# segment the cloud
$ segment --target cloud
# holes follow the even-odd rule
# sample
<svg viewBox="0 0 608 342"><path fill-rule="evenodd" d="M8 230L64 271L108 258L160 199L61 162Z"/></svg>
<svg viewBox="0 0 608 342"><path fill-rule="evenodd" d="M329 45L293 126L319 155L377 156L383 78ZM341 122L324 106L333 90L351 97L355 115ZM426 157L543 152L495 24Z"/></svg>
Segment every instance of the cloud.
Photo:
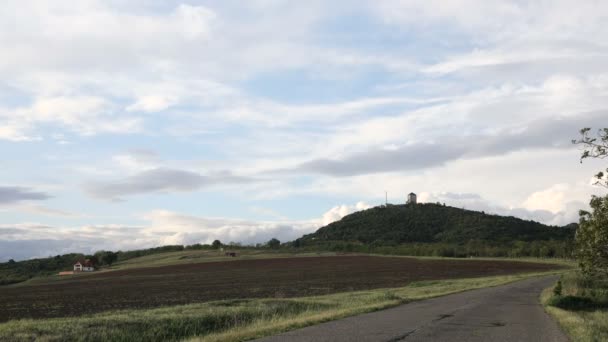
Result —
<svg viewBox="0 0 608 342"><path fill-rule="evenodd" d="M137 234L141 232L140 227L110 225L104 226L85 226L74 228L70 228L59 226L51 226L32 223L23 223L25 224L0 225L0 261L4 261L12 258L16 260L41 257L47 257L60 254L75 253L92 253L98 250L132 249L147 246L152 246L158 241L154 237Z"/></svg>
<svg viewBox="0 0 608 342"><path fill-rule="evenodd" d="M0 225L0 262L12 258L16 260L37 257L44 257L68 253L92 253L98 250L131 250L173 244L183 244L210 243L217 239L225 243L232 242L246 244L264 243L274 237L284 242L290 241L312 232L324 225L339 219L346 215L370 207L366 203L360 202L354 205L342 205L334 207L317 219L297 221L284 220L270 221L259 221L242 219L202 217L184 214L166 210L152 210L141 217L147 223L139 226L119 225L90 225L78 227L56 227L32 223L8 225Z"/></svg>
<svg viewBox="0 0 608 342"><path fill-rule="evenodd" d="M383 172L418 170L441 166L451 161L501 155L521 150L545 148L562 148L571 146L569 139L563 137L572 136L576 133L574 127L599 126L608 113L602 112L587 113L584 117L558 117L550 119L536 120L523 125L495 131L490 135L450 136L441 138L435 143L414 143L388 148L375 148L352 154L340 159L318 159L305 162L294 168L291 172L310 172L338 176L350 176Z"/></svg>
<svg viewBox="0 0 608 342"><path fill-rule="evenodd" d="M324 226L339 220L343 217L358 211L365 210L371 208L371 205L364 202L359 202L354 205L345 205L337 206L331 209L322 216L322 226Z"/></svg>
<svg viewBox="0 0 608 342"><path fill-rule="evenodd" d="M112 200L120 200L122 196L126 196L149 193L187 192L199 190L204 187L221 184L242 184L251 182L251 179L244 177L236 176L226 171L217 173L210 175L202 175L196 172L183 170L164 168L155 168L132 175L122 180L110 182L98 182L86 184L85 187L86 192L93 197Z"/></svg>
<svg viewBox="0 0 608 342"><path fill-rule="evenodd" d="M0 130L0 138L16 141L31 140L37 125L53 124L62 126L81 135L94 135L100 133L134 133L140 129L141 120L137 118L124 118L117 115L111 103L100 97L94 96L58 96L48 97L37 97L29 106L13 108L0 108L0 122L5 121L9 124Z"/></svg>
<svg viewBox="0 0 608 342"><path fill-rule="evenodd" d="M433 203L437 202L456 207L464 208L470 210L483 211L490 214L495 214L505 216L514 216L523 219L532 220L546 224L560 226L576 222L578 222L578 211L582 208L586 207L585 203L579 201L574 198L567 200L567 194L573 195L571 191L566 191L569 187L563 184L557 184L549 189L541 192L532 193L525 201L518 206L508 207L492 203L478 194L470 193L455 193L447 192L433 193L423 192L418 195L419 202ZM537 202L544 199L549 201L545 203ZM560 189L564 192L562 192L556 189Z"/></svg>
<svg viewBox="0 0 608 342"><path fill-rule="evenodd" d="M48 193L33 191L32 189L24 187L14 187L0 186L0 205L7 204L12 204L23 201L37 201L46 200L52 197Z"/></svg>

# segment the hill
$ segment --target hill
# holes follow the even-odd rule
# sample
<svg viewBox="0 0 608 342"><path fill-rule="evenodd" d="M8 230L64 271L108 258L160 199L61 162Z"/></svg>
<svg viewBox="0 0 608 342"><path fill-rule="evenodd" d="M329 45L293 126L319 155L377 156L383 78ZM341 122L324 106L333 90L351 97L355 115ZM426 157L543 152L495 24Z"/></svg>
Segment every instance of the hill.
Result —
<svg viewBox="0 0 608 342"><path fill-rule="evenodd" d="M518 242L527 243L542 241L553 241L568 242L572 241L577 225L573 224L563 227L549 226L533 221L520 219L515 217L494 215L437 204L410 204L406 205L393 205L377 207L354 213L319 229L314 233L306 235L296 241L296 245L303 246L319 245L333 241L348 242L378 246L414 243L438 243L458 245L470 244L472 240L493 246L506 245L512 246Z"/></svg>

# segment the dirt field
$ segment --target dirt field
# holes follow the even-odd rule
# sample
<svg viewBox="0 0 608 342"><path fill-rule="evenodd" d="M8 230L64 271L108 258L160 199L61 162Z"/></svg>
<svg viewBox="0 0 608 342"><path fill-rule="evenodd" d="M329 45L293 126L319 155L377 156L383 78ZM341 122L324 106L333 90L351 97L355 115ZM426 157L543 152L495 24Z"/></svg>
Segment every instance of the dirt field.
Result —
<svg viewBox="0 0 608 342"><path fill-rule="evenodd" d="M226 299L272 297L290 297L325 294L345 291L404 286L413 281L499 275L550 270L559 267L554 265L504 261L460 260L423 260L411 258L356 256L316 257L248 260L177 265L151 268L123 270L70 278L46 284L12 287L0 287L0 323L11 319L73 316L110 310L146 308Z"/></svg>

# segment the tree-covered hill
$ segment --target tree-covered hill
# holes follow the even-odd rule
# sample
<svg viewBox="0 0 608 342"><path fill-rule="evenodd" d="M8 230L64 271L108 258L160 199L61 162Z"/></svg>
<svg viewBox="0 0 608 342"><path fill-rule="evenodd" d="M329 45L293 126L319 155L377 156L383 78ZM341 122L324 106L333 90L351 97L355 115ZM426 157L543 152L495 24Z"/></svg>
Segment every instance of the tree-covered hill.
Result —
<svg viewBox="0 0 608 342"><path fill-rule="evenodd" d="M407 205L393 205L377 207L354 213L343 218L297 240L298 245L310 245L332 241L338 241L377 245L391 245L409 243L439 243L464 244L472 240L481 240L493 245L518 241L528 242L553 240L562 241L569 241L573 239L576 228L576 223L563 227L549 226L536 222L517 218L494 215L437 204L409 204Z"/></svg>

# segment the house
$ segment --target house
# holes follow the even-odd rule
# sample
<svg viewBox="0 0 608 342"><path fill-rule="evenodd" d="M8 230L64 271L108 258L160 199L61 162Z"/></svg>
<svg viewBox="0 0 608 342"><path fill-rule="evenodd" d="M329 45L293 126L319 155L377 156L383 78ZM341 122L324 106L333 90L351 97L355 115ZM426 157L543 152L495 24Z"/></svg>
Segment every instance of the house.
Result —
<svg viewBox="0 0 608 342"><path fill-rule="evenodd" d="M80 260L76 262L73 266L74 272L90 272L95 270L94 264L90 259L86 259L84 260Z"/></svg>
<svg viewBox="0 0 608 342"><path fill-rule="evenodd" d="M407 198L407 204L416 204L417 202L417 195L413 192L409 194Z"/></svg>

